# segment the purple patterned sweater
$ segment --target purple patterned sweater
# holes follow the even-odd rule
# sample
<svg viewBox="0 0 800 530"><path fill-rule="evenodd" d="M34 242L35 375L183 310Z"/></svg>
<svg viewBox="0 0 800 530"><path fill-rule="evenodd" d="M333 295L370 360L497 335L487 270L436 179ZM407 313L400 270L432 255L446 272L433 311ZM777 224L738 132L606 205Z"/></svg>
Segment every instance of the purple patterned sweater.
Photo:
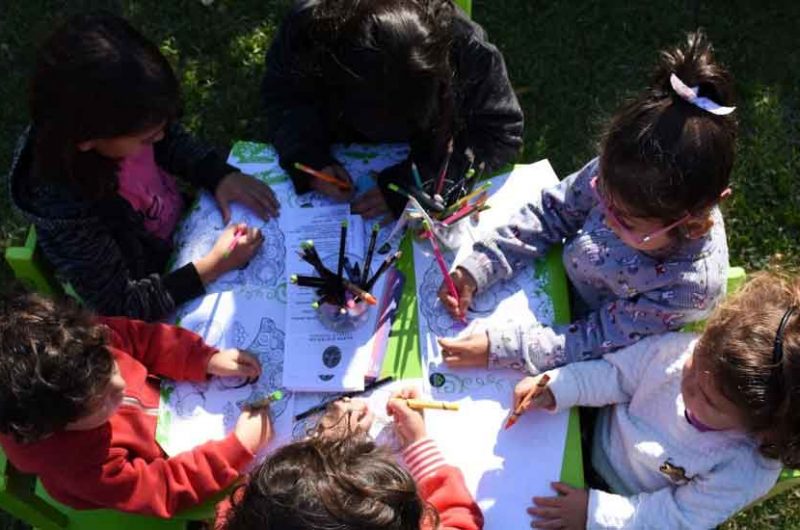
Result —
<svg viewBox="0 0 800 530"><path fill-rule="evenodd" d="M569 363L597 358L604 354L633 343L645 336L677 330L685 324L705 318L725 293L728 265L728 252L723 220L718 207L712 210L713 227L704 237L696 239L678 238L673 245L654 254L636 250L628 246L605 225L603 212L590 188L590 182L597 172L599 162L595 159L554 187L547 189L512 216L508 224L474 246L474 252L461 264L475 279L480 290L488 288L495 282L507 279L537 256L542 256L551 245L564 242L563 262L570 281L589 310L568 325L543 326L536 322L489 330L489 367L523 368L534 374Z"/></svg>

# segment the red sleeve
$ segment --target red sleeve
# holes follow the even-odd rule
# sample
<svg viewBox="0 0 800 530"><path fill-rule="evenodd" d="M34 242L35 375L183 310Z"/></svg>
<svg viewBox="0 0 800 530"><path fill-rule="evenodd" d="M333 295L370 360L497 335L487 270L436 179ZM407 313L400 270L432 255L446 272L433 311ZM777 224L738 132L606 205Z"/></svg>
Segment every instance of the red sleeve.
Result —
<svg viewBox="0 0 800 530"><path fill-rule="evenodd" d="M418 486L422 499L432 505L438 511L440 530L478 530L483 528L483 517L480 509L467 489L463 476L459 469L446 464L434 441L430 439L423 439L411 445L403 451L403 457Z"/></svg>
<svg viewBox="0 0 800 530"><path fill-rule="evenodd" d="M111 331L109 338L110 345L124 351L142 363L151 373L177 380L201 381L206 378L208 359L219 350L205 344L200 336L190 331L171 325L160 323L148 323L123 317L98 317L98 322L107 326Z"/></svg>
<svg viewBox="0 0 800 530"><path fill-rule="evenodd" d="M58 478L62 484L70 482L69 491L72 496L84 499L94 505L134 513L170 518L184 509L197 505L228 487L240 476L241 472L252 460L254 455L243 446L232 432L223 440L207 442L193 449L170 458L158 458L148 462L141 458L131 458L127 450L119 447L111 448L105 461L98 466L85 461L79 475L75 469L61 469L71 475Z"/></svg>

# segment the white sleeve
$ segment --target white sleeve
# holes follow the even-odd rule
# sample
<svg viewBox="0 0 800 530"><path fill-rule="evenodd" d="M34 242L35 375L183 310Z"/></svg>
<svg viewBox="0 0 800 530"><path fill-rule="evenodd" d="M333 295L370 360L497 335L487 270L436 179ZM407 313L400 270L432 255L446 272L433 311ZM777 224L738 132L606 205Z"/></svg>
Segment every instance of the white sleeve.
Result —
<svg viewBox="0 0 800 530"><path fill-rule="evenodd" d="M665 488L649 493L643 493L629 497L590 489L587 517L587 529L606 529L647 530L655 528L684 529L706 529L716 527L743 508L769 491L779 477L780 467L779 462L766 460L753 452L749 454L737 453L737 457L719 465L709 476L696 477L686 485Z"/></svg>
<svg viewBox="0 0 800 530"><path fill-rule="evenodd" d="M556 411L565 410L574 406L586 406L597 407L629 401L640 384L648 384L644 379L651 363L657 358L663 359L665 355L669 358L676 359L688 350L696 335L688 333L670 333L661 335L647 337L630 346L606 355L601 359L574 363L549 371L551 379L548 387L554 395L556 402ZM659 373L658 377L663 381L663 373Z"/></svg>

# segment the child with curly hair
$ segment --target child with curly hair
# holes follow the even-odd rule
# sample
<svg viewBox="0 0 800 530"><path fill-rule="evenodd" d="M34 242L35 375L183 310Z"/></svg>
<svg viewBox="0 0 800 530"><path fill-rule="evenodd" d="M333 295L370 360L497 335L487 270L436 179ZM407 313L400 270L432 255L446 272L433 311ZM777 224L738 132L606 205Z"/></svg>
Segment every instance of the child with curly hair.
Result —
<svg viewBox="0 0 800 530"><path fill-rule="evenodd" d="M0 444L11 463L22 472L36 474L50 495L64 504L79 509L109 508L167 518L186 508L199 503L230 486L272 436L267 410L245 411L240 416L233 432L222 440L207 442L189 451L168 458L155 440L160 392L158 378L162 376L178 380L202 381L211 376L260 376L261 369L257 359L236 349L218 350L207 345L194 333L164 324L150 324L124 318L97 318L69 303L55 301L33 294L19 294L0 301Z"/></svg>
<svg viewBox="0 0 800 530"><path fill-rule="evenodd" d="M462 474L458 469L448 465L432 440L427 437L422 414L407 407L404 399L418 397L415 389L406 389L393 395L387 406L387 412L393 416L397 436L404 448L400 457L366 437L373 418L365 403L359 400L337 401L321 420L315 433L307 439L281 448L249 476L248 482L235 490L230 499L232 506L225 505L218 520L220 530L305 530L309 529L366 530L476 530L483 527L483 519L479 508L466 488Z"/></svg>

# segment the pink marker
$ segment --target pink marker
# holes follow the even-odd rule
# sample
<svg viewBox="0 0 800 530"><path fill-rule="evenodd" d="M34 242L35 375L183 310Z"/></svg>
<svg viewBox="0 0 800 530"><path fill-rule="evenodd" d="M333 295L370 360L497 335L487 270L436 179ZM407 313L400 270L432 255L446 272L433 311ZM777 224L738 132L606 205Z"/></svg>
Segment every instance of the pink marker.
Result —
<svg viewBox="0 0 800 530"><path fill-rule="evenodd" d="M443 275L445 283L451 296L456 300L458 306L460 307L460 298L455 284L450 276L448 268L437 242L436 241L436 237L430 229L426 221L422 223L427 230L427 237L431 242L434 254L439 267ZM466 322L466 315L461 315L460 319L462 322Z"/></svg>
<svg viewBox="0 0 800 530"><path fill-rule="evenodd" d="M243 236L246 235L246 229L237 227L234 233L234 237L230 245L227 250L223 254L223 258L227 258L230 254L236 247Z"/></svg>

